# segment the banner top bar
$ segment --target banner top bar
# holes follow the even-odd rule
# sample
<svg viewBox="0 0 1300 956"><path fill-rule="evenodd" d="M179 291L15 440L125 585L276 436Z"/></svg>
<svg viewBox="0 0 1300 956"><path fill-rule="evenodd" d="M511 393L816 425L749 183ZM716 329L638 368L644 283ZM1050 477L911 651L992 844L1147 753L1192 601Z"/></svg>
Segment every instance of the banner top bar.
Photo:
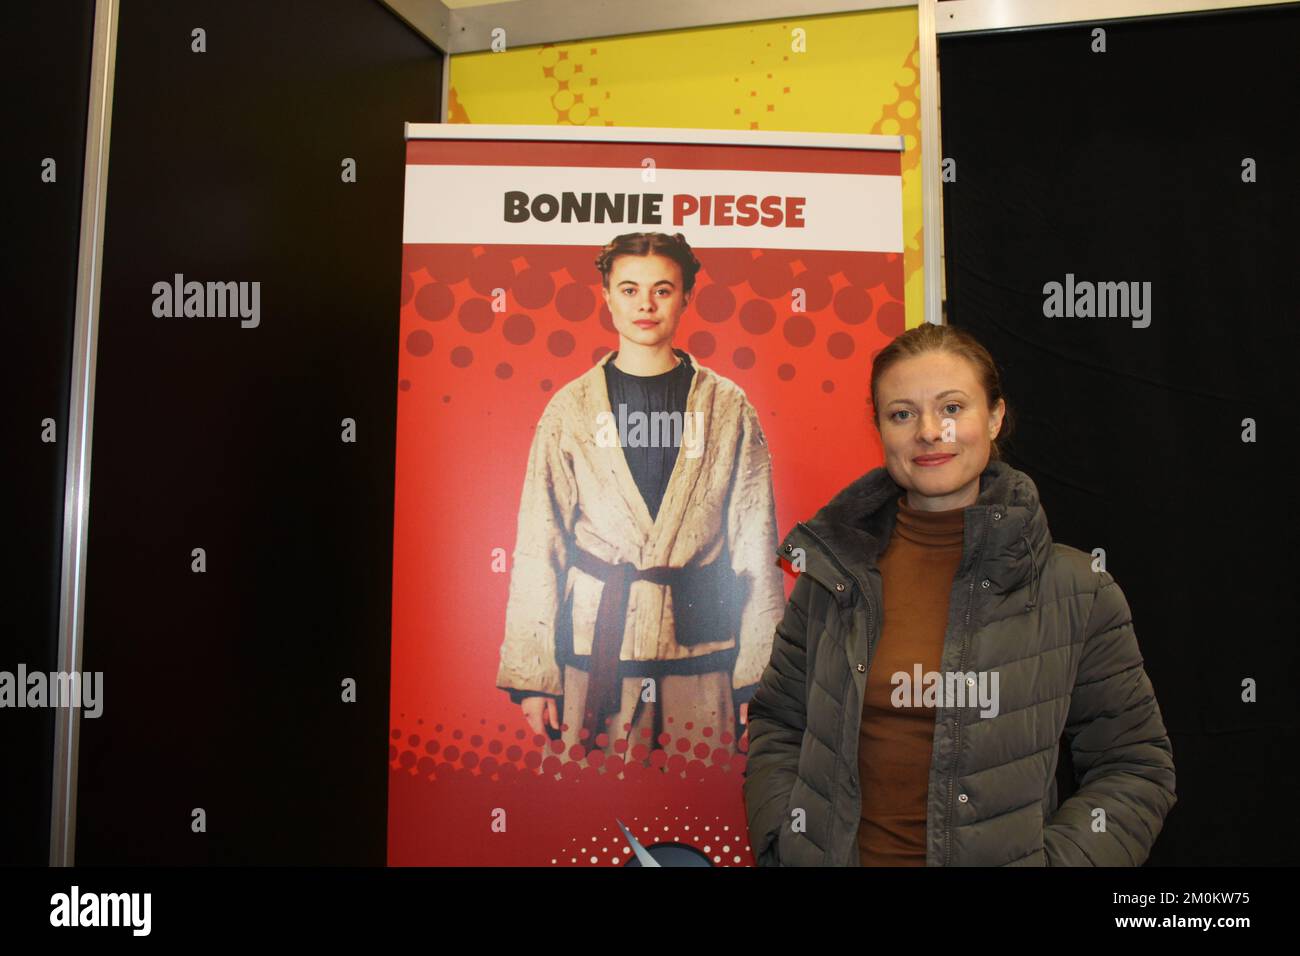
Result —
<svg viewBox="0 0 1300 956"><path fill-rule="evenodd" d="M519 124L405 123L405 140L436 139L462 139L579 141L705 144L736 146L762 146L889 150L902 151L904 147L903 136L759 130L704 129L644 127L523 125Z"/></svg>

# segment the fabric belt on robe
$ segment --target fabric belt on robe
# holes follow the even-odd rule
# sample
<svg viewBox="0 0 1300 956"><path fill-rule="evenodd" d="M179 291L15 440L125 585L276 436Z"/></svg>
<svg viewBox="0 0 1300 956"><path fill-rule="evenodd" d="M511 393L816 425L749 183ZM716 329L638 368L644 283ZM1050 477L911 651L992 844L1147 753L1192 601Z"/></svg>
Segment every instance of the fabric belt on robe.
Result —
<svg viewBox="0 0 1300 956"><path fill-rule="evenodd" d="M583 726L588 732L583 745L587 749L595 748L597 734L604 732L604 721L609 714L618 712L621 701L621 682L618 671L631 585L634 580L647 580L673 588L674 625L682 645L702 640L724 640L733 635L719 633L735 615L727 613L734 607L732 590L727 586L736 580L724 555L707 565L665 566L640 569L630 562L610 563L575 546L574 566L604 582L595 623Z"/></svg>

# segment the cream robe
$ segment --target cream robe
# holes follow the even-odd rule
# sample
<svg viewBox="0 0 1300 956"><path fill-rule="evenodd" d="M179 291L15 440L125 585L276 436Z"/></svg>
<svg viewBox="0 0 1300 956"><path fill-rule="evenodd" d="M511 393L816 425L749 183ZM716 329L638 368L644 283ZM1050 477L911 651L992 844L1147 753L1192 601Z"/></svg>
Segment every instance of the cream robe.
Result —
<svg viewBox="0 0 1300 956"><path fill-rule="evenodd" d="M521 499L497 687L563 694L561 671L556 659L557 616L571 594L573 653L590 655L603 582L566 563L565 539L607 562L630 562L638 568L706 564L725 553L743 599L732 688L757 684L769 660L775 628L786 605L780 569L773 557L777 541L770 455L756 412L738 385L699 363L693 355L686 353L695 369L686 404L687 418L698 411L704 446L702 453L691 459L682 443L656 519L652 520L620 446L602 447L597 440L601 412L612 415L603 367L613 353L558 390L543 412L532 441ZM620 659L642 661L693 657L733 648L734 638L685 646L675 642L670 586L638 579L631 584Z"/></svg>

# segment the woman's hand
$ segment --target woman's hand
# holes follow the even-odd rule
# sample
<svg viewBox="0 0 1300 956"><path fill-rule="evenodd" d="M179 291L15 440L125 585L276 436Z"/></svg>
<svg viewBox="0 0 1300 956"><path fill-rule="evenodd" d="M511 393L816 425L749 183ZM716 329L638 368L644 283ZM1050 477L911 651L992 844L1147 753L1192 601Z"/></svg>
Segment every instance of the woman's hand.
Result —
<svg viewBox="0 0 1300 956"><path fill-rule="evenodd" d="M547 723L556 730L560 729L556 699L549 696L533 696L523 698L520 705L524 718L534 733L543 734Z"/></svg>
<svg viewBox="0 0 1300 956"><path fill-rule="evenodd" d="M739 704L739 716L740 724L745 728L738 741L738 746L743 745L747 747L748 741L747 737L748 733L748 701Z"/></svg>

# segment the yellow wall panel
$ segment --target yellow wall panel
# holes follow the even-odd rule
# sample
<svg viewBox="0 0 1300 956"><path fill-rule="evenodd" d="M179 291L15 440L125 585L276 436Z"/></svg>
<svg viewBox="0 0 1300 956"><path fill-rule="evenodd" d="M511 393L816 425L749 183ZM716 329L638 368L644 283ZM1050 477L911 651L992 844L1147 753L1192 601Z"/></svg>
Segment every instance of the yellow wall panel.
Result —
<svg viewBox="0 0 1300 956"><path fill-rule="evenodd" d="M776 130L904 135L906 148L902 158L906 325L910 328L923 321L922 238L919 109L919 63L916 7L632 35L453 56L450 64L449 121L457 123L508 123Z"/></svg>

